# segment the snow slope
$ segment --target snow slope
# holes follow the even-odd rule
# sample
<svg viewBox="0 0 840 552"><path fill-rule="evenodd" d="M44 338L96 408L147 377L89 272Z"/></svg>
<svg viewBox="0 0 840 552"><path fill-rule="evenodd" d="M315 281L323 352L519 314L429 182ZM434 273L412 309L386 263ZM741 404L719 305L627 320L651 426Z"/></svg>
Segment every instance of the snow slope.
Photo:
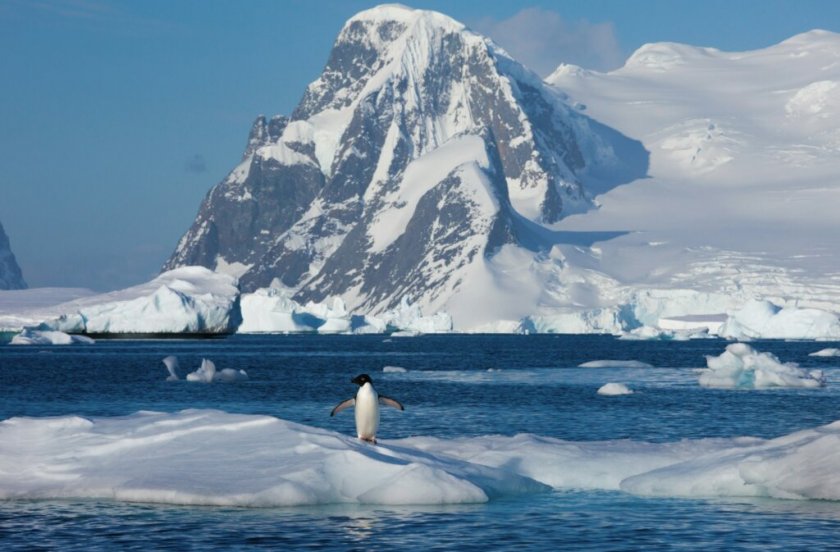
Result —
<svg viewBox="0 0 840 552"><path fill-rule="evenodd" d="M546 80L585 106L587 114L642 142L650 153L649 178L597 194L598 210L564 219L559 227L576 231L623 230L631 233L600 244L590 255L593 268L616 279L624 288L671 297L660 303L671 310L662 316L707 315L737 311L753 299L770 300L779 307L811 307L834 313L840 311L840 265L836 245L838 222L836 207L840 201L840 80L840 35L815 29L759 51L729 52L672 43L647 44L634 53L622 68L603 74L563 65ZM767 337L789 337L783 330Z"/></svg>

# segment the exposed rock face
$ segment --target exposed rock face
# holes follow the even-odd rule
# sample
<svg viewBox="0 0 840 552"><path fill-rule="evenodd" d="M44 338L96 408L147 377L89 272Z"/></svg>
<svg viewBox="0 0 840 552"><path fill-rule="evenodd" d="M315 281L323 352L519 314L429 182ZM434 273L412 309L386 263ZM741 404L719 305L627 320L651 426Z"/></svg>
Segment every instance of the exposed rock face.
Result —
<svg viewBox="0 0 840 552"><path fill-rule="evenodd" d="M26 289L27 285L22 276L21 270L11 249L9 240L1 223L0 226L0 289Z"/></svg>
<svg viewBox="0 0 840 552"><path fill-rule="evenodd" d="M564 97L489 41L440 13L386 5L360 13L348 21L338 36L322 75L310 85L290 118L256 119L241 164L208 193L193 224L164 268L195 264L239 275L242 288L248 292L277 280L296 291L298 301L321 300L330 295L342 296L350 308L376 313L397 306L404 295L440 307L472 279L504 244L534 248L534 227L548 229L563 216L592 207L584 179L604 168L622 165L613 140L629 141L592 123L565 103Z"/></svg>

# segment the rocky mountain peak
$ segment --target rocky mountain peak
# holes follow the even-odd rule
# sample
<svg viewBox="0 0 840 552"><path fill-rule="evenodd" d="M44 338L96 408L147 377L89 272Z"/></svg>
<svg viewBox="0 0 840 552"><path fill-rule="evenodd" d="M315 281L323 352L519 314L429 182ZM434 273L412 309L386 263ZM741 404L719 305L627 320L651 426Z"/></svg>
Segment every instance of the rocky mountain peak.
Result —
<svg viewBox="0 0 840 552"><path fill-rule="evenodd" d="M0 289L25 289L27 285L22 276L22 273L14 255L11 250L9 238L0 222Z"/></svg>
<svg viewBox="0 0 840 552"><path fill-rule="evenodd" d="M311 83L290 118L256 119L242 163L208 194L192 226L165 267L199 264L238 275L246 291L279 280L303 301L338 295L354 308L362 305L372 311L395 307L404 295L445 303L465 282L462 274L507 243L520 247L520 235L535 236L532 226L549 226L564 216L593 206L582 179L603 167L621 164L610 141L616 136L602 132L564 102L564 97L483 37L441 13L388 5L361 12L343 26L320 77Z"/></svg>

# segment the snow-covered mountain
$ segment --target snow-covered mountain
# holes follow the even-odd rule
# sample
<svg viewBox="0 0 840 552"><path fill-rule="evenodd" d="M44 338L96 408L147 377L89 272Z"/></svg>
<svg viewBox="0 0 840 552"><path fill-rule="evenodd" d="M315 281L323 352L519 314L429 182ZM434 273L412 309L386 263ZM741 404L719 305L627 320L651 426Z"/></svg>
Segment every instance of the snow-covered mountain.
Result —
<svg viewBox="0 0 840 552"><path fill-rule="evenodd" d="M378 314L396 307L405 296L425 312L448 311L456 330L638 333L641 338L661 331L719 330L728 315L750 320L744 335L765 335L765 323L819 318L819 311L840 312L840 260L836 252L840 192L840 35L816 30L761 50L733 53L672 43L644 45L617 71L598 73L563 64L544 83L491 42L441 14L386 5L356 15L341 31L322 76L310 85L292 116L256 119L242 163L209 193L192 228L186 233L166 267L195 263L240 276L245 291L273 284L302 303L338 295L352 312ZM808 324L796 325L802 336L823 335ZM745 316L760 304L762 317Z"/></svg>
<svg viewBox="0 0 840 552"><path fill-rule="evenodd" d="M164 268L198 264L238 276L245 291L274 284L293 289L300 302L340 295L351 310L377 314L396 307L408 296L426 311L448 310L459 328L471 328L505 319L514 324L537 309L543 284L516 272L560 241L587 245L607 234L556 233L554 227L563 217L594 208L593 194L642 177L647 169L647 154L639 143L593 121L565 102L565 95L549 86L491 42L442 14L396 6L382 6L354 15L341 30L322 75L310 85L292 116L256 119L241 163L205 198L197 218Z"/></svg>
<svg viewBox="0 0 840 552"><path fill-rule="evenodd" d="M645 298L634 301L636 307L648 300L649 324L657 316L699 315L727 311L754 298L769 299L778 305L820 308L840 312L840 258L837 253L840 195L840 35L815 29L758 51L728 52L673 43L646 44L633 54L622 68L608 73L598 73L563 64L546 80L586 107L585 113L641 141L650 152L650 177L597 196L599 210L565 219L560 226L567 230L622 229L632 232L600 245L588 255L600 273L611 275L625 289L641 290Z"/></svg>
<svg viewBox="0 0 840 552"><path fill-rule="evenodd" d="M0 224L0 289L8 290L9 289L25 289L27 286L23 278L15 257L11 249L9 240L1 223Z"/></svg>

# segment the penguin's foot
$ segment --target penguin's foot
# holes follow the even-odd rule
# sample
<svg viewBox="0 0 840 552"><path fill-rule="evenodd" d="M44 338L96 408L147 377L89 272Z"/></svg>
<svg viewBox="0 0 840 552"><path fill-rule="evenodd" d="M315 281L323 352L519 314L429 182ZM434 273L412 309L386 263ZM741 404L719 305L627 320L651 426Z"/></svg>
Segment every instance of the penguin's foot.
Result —
<svg viewBox="0 0 840 552"><path fill-rule="evenodd" d="M376 437L365 437L359 436L359 439L366 442L373 444L376 444L377 442L375 438Z"/></svg>

